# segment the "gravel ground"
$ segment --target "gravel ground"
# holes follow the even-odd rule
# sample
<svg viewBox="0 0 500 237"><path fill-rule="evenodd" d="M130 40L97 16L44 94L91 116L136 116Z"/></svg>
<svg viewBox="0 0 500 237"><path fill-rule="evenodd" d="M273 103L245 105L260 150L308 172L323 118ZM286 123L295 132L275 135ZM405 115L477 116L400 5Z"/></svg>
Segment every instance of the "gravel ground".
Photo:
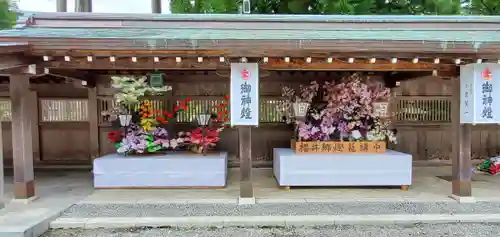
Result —
<svg viewBox="0 0 500 237"><path fill-rule="evenodd" d="M496 224L455 224L423 225L401 226L333 226L313 228L223 228L219 229L215 228L207 229L122 229L104 230L100 229L94 230L54 230L43 235L42 237L168 237L227 237L231 236L236 237L319 237L455 237L488 237L497 236L500 231L500 225Z"/></svg>
<svg viewBox="0 0 500 237"><path fill-rule="evenodd" d="M273 216L296 215L352 215L375 214L463 214L480 213L489 214L500 213L500 203L491 203L481 202L473 204L460 204L456 202L428 203L414 203L410 202L398 203L374 202L355 202L351 203L301 203L259 204L247 206L240 206L232 204L106 204L100 205L78 204L71 207L63 213L62 217L73 217L77 218L98 217L171 217L194 216Z"/></svg>

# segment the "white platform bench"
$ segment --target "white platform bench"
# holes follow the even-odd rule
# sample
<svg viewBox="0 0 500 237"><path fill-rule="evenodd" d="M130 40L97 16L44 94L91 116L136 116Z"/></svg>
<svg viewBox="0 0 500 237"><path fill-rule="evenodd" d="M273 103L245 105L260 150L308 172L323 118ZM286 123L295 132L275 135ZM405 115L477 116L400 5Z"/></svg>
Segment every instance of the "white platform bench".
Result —
<svg viewBox="0 0 500 237"><path fill-rule="evenodd" d="M412 182L412 156L404 153L388 150L384 153L380 154L297 154L292 149L284 148L274 148L273 172L279 186L287 189L294 186L400 186L405 191Z"/></svg>
<svg viewBox="0 0 500 237"><path fill-rule="evenodd" d="M126 156L118 154L111 154L95 159L93 163L94 187L97 188L180 188L225 187L227 180L227 152L219 152L204 156L196 154L186 153L180 153L140 156Z"/></svg>

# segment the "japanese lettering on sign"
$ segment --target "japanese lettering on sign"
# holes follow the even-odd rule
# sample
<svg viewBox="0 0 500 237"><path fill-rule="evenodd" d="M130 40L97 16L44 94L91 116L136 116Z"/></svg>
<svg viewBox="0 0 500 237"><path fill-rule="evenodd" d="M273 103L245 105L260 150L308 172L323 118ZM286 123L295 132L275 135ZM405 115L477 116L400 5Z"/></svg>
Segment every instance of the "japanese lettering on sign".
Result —
<svg viewBox="0 0 500 237"><path fill-rule="evenodd" d="M231 90L230 95L231 99L230 103L231 119L231 125L233 126L237 125L248 126L258 126L259 122L259 71L257 63L231 63Z"/></svg>
<svg viewBox="0 0 500 237"><path fill-rule="evenodd" d="M484 80L482 86L482 110L481 114L482 118L491 119L493 118L492 112L492 108L491 106L493 102L492 94L493 90L492 86L493 85L488 82L491 80L491 73L488 68L487 68L483 70L483 74L482 75Z"/></svg>
<svg viewBox="0 0 500 237"><path fill-rule="evenodd" d="M296 142L295 147L296 153L312 153L321 154L344 153L384 153L386 150L386 143L382 141L356 142L343 142L325 141L327 142L319 141L308 141L304 142L303 141L299 142Z"/></svg>
<svg viewBox="0 0 500 237"><path fill-rule="evenodd" d="M496 99L495 91L500 91L499 75L500 73L500 64L485 63L483 64L472 64L461 66L460 85L460 97L461 102L460 109L460 119L461 123L478 124L495 124L500 123L500 117L496 110L499 104L500 98Z"/></svg>

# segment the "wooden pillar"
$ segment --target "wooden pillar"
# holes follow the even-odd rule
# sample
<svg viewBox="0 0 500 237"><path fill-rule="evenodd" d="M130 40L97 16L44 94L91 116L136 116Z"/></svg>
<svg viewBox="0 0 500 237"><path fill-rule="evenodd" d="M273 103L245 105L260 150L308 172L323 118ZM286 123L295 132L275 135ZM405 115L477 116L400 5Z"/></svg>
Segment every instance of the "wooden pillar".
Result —
<svg viewBox="0 0 500 237"><path fill-rule="evenodd" d="M30 91L28 95L29 105L31 106L30 109L31 115L32 121L31 119L32 125L31 124L32 129L33 149L33 153L34 161L39 161L41 160L40 139L39 118L39 109L38 96L36 91Z"/></svg>
<svg viewBox="0 0 500 237"><path fill-rule="evenodd" d="M254 203L254 196L252 180L251 178L252 174L252 163L251 140L251 132L252 126L242 126L238 127L239 139L239 145L240 167L241 176L240 185L240 204L249 204ZM248 201L241 201L246 200Z"/></svg>
<svg viewBox="0 0 500 237"><path fill-rule="evenodd" d="M426 130L422 129L418 129L417 132L417 152L418 154L417 159L420 160L428 160L427 151L427 141ZM427 86L426 83L419 83L419 87L417 89L417 95L420 96L425 95L427 90L426 91Z"/></svg>
<svg viewBox="0 0 500 237"><path fill-rule="evenodd" d="M75 0L75 12L92 12L92 1L90 0Z"/></svg>
<svg viewBox="0 0 500 237"><path fill-rule="evenodd" d="M93 10L92 11L93 7L93 1L91 0L86 0L86 12L92 12Z"/></svg>
<svg viewBox="0 0 500 237"><path fill-rule="evenodd" d="M151 0L152 13L162 13L161 0Z"/></svg>
<svg viewBox="0 0 500 237"><path fill-rule="evenodd" d="M57 0L57 12L67 12L67 0Z"/></svg>
<svg viewBox="0 0 500 237"><path fill-rule="evenodd" d="M84 12L84 10L85 0L75 0L75 12Z"/></svg>
<svg viewBox="0 0 500 237"><path fill-rule="evenodd" d="M29 75L14 75L10 77L10 92L12 115L12 137L13 155L14 177L14 197L17 199L25 199L34 198L35 192L33 157L32 120L32 114L29 108L33 108L33 105L29 105L34 101L29 99L30 90L29 87Z"/></svg>
<svg viewBox="0 0 500 237"><path fill-rule="evenodd" d="M0 120L0 209L1 209L5 206L4 195L4 185L5 181L4 176L4 168L3 166L4 162L4 158L3 139L3 130L2 123Z"/></svg>
<svg viewBox="0 0 500 237"><path fill-rule="evenodd" d="M97 89L94 84L92 88L88 88L88 109L89 117L88 115L89 123L89 132L90 142L89 144L91 160L92 161L99 156L100 151L99 142L99 131L98 122L99 119L98 110Z"/></svg>
<svg viewBox="0 0 500 237"><path fill-rule="evenodd" d="M460 78L453 78L452 84L453 88L452 93L452 127L451 125L452 133L452 158L451 156L452 164L452 197L460 201L460 198L465 197L471 197L471 182L472 174L471 151L471 143L472 125L468 124L460 124Z"/></svg>

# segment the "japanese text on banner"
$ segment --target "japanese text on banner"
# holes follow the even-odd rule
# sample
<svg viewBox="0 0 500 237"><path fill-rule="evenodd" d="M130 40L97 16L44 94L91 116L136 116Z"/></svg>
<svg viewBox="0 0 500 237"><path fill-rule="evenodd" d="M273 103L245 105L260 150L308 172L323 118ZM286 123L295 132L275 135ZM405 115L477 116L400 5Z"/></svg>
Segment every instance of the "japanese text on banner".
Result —
<svg viewBox="0 0 500 237"><path fill-rule="evenodd" d="M231 115L231 126L258 126L259 122L259 78L258 65L255 63L231 63L231 101L230 105Z"/></svg>

